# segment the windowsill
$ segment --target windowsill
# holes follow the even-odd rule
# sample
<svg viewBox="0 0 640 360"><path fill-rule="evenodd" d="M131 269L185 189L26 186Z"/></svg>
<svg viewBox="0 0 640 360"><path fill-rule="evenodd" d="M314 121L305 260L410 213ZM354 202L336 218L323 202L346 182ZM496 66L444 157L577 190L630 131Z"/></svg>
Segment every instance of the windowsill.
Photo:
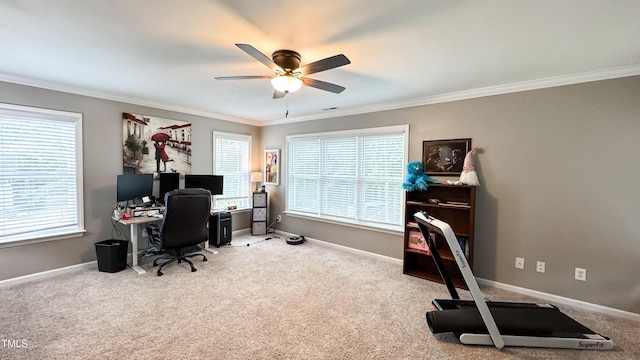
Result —
<svg viewBox="0 0 640 360"><path fill-rule="evenodd" d="M395 226L373 226L369 225L346 222L341 221L323 217L289 211L283 211L288 216L295 217L304 219L318 221L337 225L357 228L366 230L386 233L396 235L403 235L404 231L401 227Z"/></svg>
<svg viewBox="0 0 640 360"><path fill-rule="evenodd" d="M38 243L47 242L66 239L70 238L81 237L86 233L86 229L69 232L53 234L44 234L40 237L25 239L21 239L11 240L5 239L0 242L0 248L5 248L26 245Z"/></svg>
<svg viewBox="0 0 640 360"><path fill-rule="evenodd" d="M243 208L239 209L230 210L226 209L212 209L212 212L231 212L231 214L239 213L243 212L247 212L251 210L251 208Z"/></svg>

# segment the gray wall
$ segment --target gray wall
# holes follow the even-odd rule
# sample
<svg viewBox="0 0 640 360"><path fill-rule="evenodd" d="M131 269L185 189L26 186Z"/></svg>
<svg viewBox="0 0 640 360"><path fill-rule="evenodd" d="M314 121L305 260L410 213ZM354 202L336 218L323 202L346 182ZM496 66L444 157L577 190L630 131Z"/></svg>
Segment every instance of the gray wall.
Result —
<svg viewBox="0 0 640 360"><path fill-rule="evenodd" d="M115 198L116 175L122 173L122 112L187 121L192 123L192 173L211 174L213 168L212 155L212 131L221 131L239 133L252 135L254 162L257 169L261 160L260 128L253 126L140 106L7 83L0 82L0 102L83 113L83 132L85 223L86 235L82 237L11 247L0 247L0 280L6 279L92 261L96 259L94 243L106 239L123 237L112 232L111 216ZM234 213L232 220L234 230L249 228L249 211ZM120 226L123 231L129 236L128 228Z"/></svg>
<svg viewBox="0 0 640 360"><path fill-rule="evenodd" d="M482 278L632 312L640 313L640 237L639 232L640 192L637 185L640 174L640 76L595 82L396 110L299 123L277 125L263 128L262 143L286 148L286 135L402 124L410 124L409 161L421 160L423 140L470 138L482 151L475 159L481 186L477 191L475 274ZM402 236L286 216L279 228L285 231L402 259ZM285 201L287 151L282 153L282 186L269 186L272 216L283 212ZM587 268L587 282L573 280L575 267ZM514 269L515 256L526 258L525 270ZM537 273L534 266L537 260L546 262L546 273Z"/></svg>
<svg viewBox="0 0 640 360"><path fill-rule="evenodd" d="M410 124L409 161L421 159L422 140L472 137L474 145L484 150L476 159L477 171L482 185L477 191L475 273L482 278L633 312L640 313L640 245L638 240L640 201L637 184L640 174L637 157L640 152L640 76L382 112L260 128L190 115L0 82L0 101L84 113L85 222L88 232L84 237L22 246L0 248L0 280L95 260L94 242L112 237L109 219L114 197L116 175L121 173L121 112L127 112L189 121L193 123L193 172L209 173L212 168L212 130L246 133L254 137L253 168L258 170L264 146L285 148L285 135L403 124ZM279 229L396 258L402 258L402 236L285 216ZM271 216L283 212L285 200L287 153L283 151L281 186L267 186L271 200ZM247 212L234 216L234 230L248 227ZM573 281L573 267L587 268L587 282ZM526 258L526 270L514 270L515 256ZM546 261L546 274L535 272L535 260Z"/></svg>

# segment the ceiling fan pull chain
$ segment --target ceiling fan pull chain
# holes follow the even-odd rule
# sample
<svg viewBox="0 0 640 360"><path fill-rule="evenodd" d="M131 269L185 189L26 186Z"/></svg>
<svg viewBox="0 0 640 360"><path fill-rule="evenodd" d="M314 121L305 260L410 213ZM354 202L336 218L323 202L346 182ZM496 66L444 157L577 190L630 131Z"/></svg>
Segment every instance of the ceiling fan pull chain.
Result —
<svg viewBox="0 0 640 360"><path fill-rule="evenodd" d="M288 118L289 111L288 106L288 98L285 97L286 109L285 118Z"/></svg>

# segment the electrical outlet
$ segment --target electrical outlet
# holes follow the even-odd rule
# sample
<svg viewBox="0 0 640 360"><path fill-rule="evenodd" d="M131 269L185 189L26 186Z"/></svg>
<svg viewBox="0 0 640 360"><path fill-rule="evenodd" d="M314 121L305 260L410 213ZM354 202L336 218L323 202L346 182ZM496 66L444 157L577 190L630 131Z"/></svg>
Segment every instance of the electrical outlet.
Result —
<svg viewBox="0 0 640 360"><path fill-rule="evenodd" d="M281 215L277 215L276 217L276 221L277 223L281 223L282 218Z"/></svg>
<svg viewBox="0 0 640 360"><path fill-rule="evenodd" d="M524 269L525 263L525 259L520 257L516 257L515 260L515 268L520 269Z"/></svg>
<svg viewBox="0 0 640 360"><path fill-rule="evenodd" d="M582 268L577 268L576 266L575 271L575 280L586 281L586 269Z"/></svg>
<svg viewBox="0 0 640 360"><path fill-rule="evenodd" d="M536 271L542 273L546 272L545 271L545 262L539 261L537 261L536 266Z"/></svg>

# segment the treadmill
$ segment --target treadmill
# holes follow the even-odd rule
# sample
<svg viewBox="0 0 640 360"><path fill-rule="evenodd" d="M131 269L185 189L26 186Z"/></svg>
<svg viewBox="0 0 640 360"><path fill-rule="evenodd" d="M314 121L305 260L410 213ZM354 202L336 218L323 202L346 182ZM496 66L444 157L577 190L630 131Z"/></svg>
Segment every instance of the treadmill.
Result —
<svg viewBox="0 0 640 360"><path fill-rule="evenodd" d="M485 301L465 256L450 225L429 215L423 210L413 215L431 252L432 257L453 299L433 299L432 304L436 310L426 312L427 323L433 334L451 332L458 337L461 343L469 345L492 345L500 349L506 346L595 350L609 350L615 347L611 339L596 333L560 311L556 306L548 304L501 302ZM461 300L451 278L444 265L435 241L437 237L444 238L468 287L473 300Z"/></svg>

